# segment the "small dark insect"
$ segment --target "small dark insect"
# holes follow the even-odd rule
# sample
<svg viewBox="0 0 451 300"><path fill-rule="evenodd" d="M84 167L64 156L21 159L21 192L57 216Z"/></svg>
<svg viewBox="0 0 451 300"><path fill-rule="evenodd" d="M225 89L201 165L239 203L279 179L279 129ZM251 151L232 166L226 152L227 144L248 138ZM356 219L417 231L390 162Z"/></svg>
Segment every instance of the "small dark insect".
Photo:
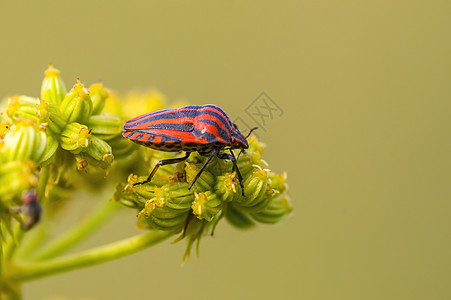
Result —
<svg viewBox="0 0 451 300"><path fill-rule="evenodd" d="M42 208L38 201L37 196L37 194L33 191L29 191L23 196L22 200L23 204L22 205L22 211L25 215L25 219L23 225L22 223L22 228L25 230L31 229L33 226L39 222L41 215Z"/></svg>
<svg viewBox="0 0 451 300"><path fill-rule="evenodd" d="M146 180L133 185L137 185L150 182L159 167L164 165L177 163L188 159L191 153L196 151L200 154L208 157L204 164L188 188L190 189L199 177L205 168L214 157L231 160L233 164L233 169L237 174L244 197L244 192L243 179L237 166L235 156L231 149L248 149L249 146L245 136L239 131L236 125L231 122L229 116L219 107L208 103L207 105L191 106L175 109L167 109L151 112L134 118L126 122L123 128L123 136L138 144L158 150L171 152L186 151L185 157L162 160L158 162ZM229 150L230 154L221 151ZM258 128L253 128L251 132L256 129Z"/></svg>
<svg viewBox="0 0 451 300"><path fill-rule="evenodd" d="M41 210L42 212L41 206L38 201L36 192L33 190L28 190L22 197L22 205L20 206L10 208L9 211L14 214L18 213L22 213L26 216L22 224L22 230L28 230L30 229L39 222L41 215Z"/></svg>

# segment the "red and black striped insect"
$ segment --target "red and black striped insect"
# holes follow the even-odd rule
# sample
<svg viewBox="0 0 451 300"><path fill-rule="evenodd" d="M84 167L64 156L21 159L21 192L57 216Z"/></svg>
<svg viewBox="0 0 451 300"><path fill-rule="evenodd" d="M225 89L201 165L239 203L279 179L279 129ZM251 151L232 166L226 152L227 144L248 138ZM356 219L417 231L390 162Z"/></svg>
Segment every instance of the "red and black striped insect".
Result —
<svg viewBox="0 0 451 300"><path fill-rule="evenodd" d="M233 165L233 169L237 174L244 197L243 179L237 166L235 156L231 149L248 149L249 146L245 136L240 132L235 124L231 122L229 116L219 107L208 103L207 105L191 106L175 109L167 109L151 112L134 118L126 122L123 128L123 136L141 145L163 151L173 152L186 151L185 157L162 160L158 162L146 180L141 182L135 183L134 185L149 183L159 167L164 165L177 163L188 159L192 152L197 151L208 158L188 188L192 187L210 161L216 156L222 159L228 159L232 161ZM231 154L222 152L224 150L229 150Z"/></svg>

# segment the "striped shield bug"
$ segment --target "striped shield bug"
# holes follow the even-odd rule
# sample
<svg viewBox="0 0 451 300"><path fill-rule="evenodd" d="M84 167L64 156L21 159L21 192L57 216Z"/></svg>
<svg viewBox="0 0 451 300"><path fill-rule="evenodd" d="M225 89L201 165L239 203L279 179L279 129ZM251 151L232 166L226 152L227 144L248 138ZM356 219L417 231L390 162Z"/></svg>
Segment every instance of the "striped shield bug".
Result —
<svg viewBox="0 0 451 300"><path fill-rule="evenodd" d="M158 162L146 180L133 184L136 185L143 184L151 181L152 178L160 166L177 163L188 159L191 153L196 151L201 155L208 157L190 185L189 190L192 187L210 161L215 157L223 159L228 159L232 162L234 171L236 171L240 184L243 197L244 193L243 179L237 166L233 149L248 149L249 145L246 139L255 128L254 127L246 138L231 121L229 117L220 107L208 103L207 105L191 106L175 109L164 109L144 114L134 118L126 122L123 128L123 136L141 145L162 151L174 152L185 151L185 156L178 158L162 160ZM223 153L227 149L231 153Z"/></svg>

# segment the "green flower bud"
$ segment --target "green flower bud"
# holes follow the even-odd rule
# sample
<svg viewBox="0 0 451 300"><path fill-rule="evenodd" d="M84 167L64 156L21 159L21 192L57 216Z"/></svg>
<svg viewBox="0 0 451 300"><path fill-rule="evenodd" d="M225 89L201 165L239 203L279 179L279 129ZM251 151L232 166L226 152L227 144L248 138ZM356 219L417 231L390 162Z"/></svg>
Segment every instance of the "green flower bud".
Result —
<svg viewBox="0 0 451 300"><path fill-rule="evenodd" d="M95 84L92 84L89 89L89 94L91 98L93 106L92 107L92 115L97 115L101 113L105 105L105 102L108 97L108 92L104 89L103 84L99 83Z"/></svg>
<svg viewBox="0 0 451 300"><path fill-rule="evenodd" d="M128 178L128 183L125 187L123 192L129 193L133 193L140 197L144 199L147 199L143 202L143 207L147 200L153 198L155 195L155 185L151 184L142 184L134 186L133 184L139 182L144 181L147 177L143 176L139 177L133 174L130 174Z"/></svg>
<svg viewBox="0 0 451 300"><path fill-rule="evenodd" d="M231 203L227 205L226 214L226 218L229 223L235 227L241 229L249 229L255 226L255 222L248 213L245 212L238 208L233 205L233 203Z"/></svg>
<svg viewBox="0 0 451 300"><path fill-rule="evenodd" d="M43 100L39 100L37 106L37 116L41 124L45 124L52 134L57 134L55 135L59 135L66 125L67 124L65 118L60 111L57 106L53 104Z"/></svg>
<svg viewBox="0 0 451 300"><path fill-rule="evenodd" d="M131 186L129 185L124 185L123 183L119 183L116 185L115 192L113 198L115 201L119 201L120 202L125 206L131 208L138 209L142 209L144 206L147 199L141 198L143 197L138 197L138 196L130 190ZM142 199L145 201L138 201Z"/></svg>
<svg viewBox="0 0 451 300"><path fill-rule="evenodd" d="M77 123L73 122L66 125L61 133L60 138L61 142L60 143L62 148L66 150L70 151L75 154L79 154L81 152L86 150L90 146L91 142L90 131L87 126Z"/></svg>
<svg viewBox="0 0 451 300"><path fill-rule="evenodd" d="M135 190L132 184L127 184L121 183L116 186L116 190L114 196L115 200L120 202L127 207L134 208L139 210L143 209L147 201L154 196L153 188L147 192L150 197L143 197L138 194ZM138 177L132 174L129 176ZM150 187L150 184L145 186Z"/></svg>
<svg viewBox="0 0 451 300"><path fill-rule="evenodd" d="M142 153L143 147L141 147L137 144L129 141L121 136L118 136L108 141L112 148L113 154L116 161L124 161L124 165L129 165L135 163L138 157Z"/></svg>
<svg viewBox="0 0 451 300"><path fill-rule="evenodd" d="M66 96L61 104L60 108L68 123L74 122L85 123L90 119L92 108L92 102L88 92L80 81L79 81Z"/></svg>
<svg viewBox="0 0 451 300"><path fill-rule="evenodd" d="M198 219L203 219L209 222L212 221L215 216L219 213L222 208L222 203L216 194L211 192L212 191L208 191L204 193L195 193L195 198L192 204L192 208L194 215L196 215Z"/></svg>
<svg viewBox="0 0 451 300"><path fill-rule="evenodd" d="M123 123L121 119L117 115L107 114L100 115L92 115L87 124L90 129L91 129L93 134L95 134L100 138L108 141L112 139L121 135L122 131Z"/></svg>
<svg viewBox="0 0 451 300"><path fill-rule="evenodd" d="M169 183L160 188L155 186L155 198L160 200L164 199L164 205L169 208L177 210L187 211L191 209L191 205L194 199L193 191L188 190L188 184L184 183Z"/></svg>
<svg viewBox="0 0 451 300"><path fill-rule="evenodd" d="M41 88L41 93L40 98L58 107L62 102L66 94L66 89L63 81L60 76L60 71L54 68L51 64L45 72L45 76Z"/></svg>
<svg viewBox="0 0 451 300"><path fill-rule="evenodd" d="M30 159L34 161L38 161L45 151L47 140L46 134L36 126L34 122L27 120L21 120L11 127L11 130L6 133L4 139L4 143L0 153L2 153L10 161L24 161Z"/></svg>
<svg viewBox="0 0 451 300"><path fill-rule="evenodd" d="M201 174L197 180L192 187L192 190L196 192L202 192L212 190L216 182L216 178L214 174L207 167ZM194 179L199 172L202 165L191 163L185 162L186 166L185 168L186 176L186 180L190 185Z"/></svg>
<svg viewBox="0 0 451 300"><path fill-rule="evenodd" d="M250 177L255 168L259 168L263 167L264 163L261 159L261 155L257 152L246 152L238 159L237 164L239 170L243 177L244 178Z"/></svg>
<svg viewBox="0 0 451 300"><path fill-rule="evenodd" d="M91 143L85 152L89 164L101 167L101 168L105 169L110 167L112 162L114 159L110 145L106 142L99 138L94 135L91 135Z"/></svg>
<svg viewBox="0 0 451 300"><path fill-rule="evenodd" d="M235 172L232 173L225 173L225 175L217 177L217 182L215 186L215 190L218 195L220 195L222 201L226 202L230 202L234 200L237 196L237 195L241 195L241 189L239 185L238 179Z"/></svg>
<svg viewBox="0 0 451 300"><path fill-rule="evenodd" d="M274 224L278 223L287 217L291 212L292 208L288 199L287 196L279 194L273 198L270 202L268 206L261 211L256 213L251 214L253 218L257 221L261 223L270 224Z"/></svg>
<svg viewBox="0 0 451 300"><path fill-rule="evenodd" d="M166 231L172 231L176 233L181 231L185 223L188 216L188 213L177 214L173 217L167 217L172 214L166 214L164 208L156 207L154 203L148 200L149 205L146 205L146 207L138 213L137 217L138 223L138 227Z"/></svg>
<svg viewBox="0 0 451 300"><path fill-rule="evenodd" d="M258 212L264 209L269 203L271 199L272 191L269 187L269 182L268 173L264 170L259 169L255 169L252 175L247 178L244 183L244 187L245 197L240 197L236 199L237 204L239 204L239 208L247 212L251 213Z"/></svg>
<svg viewBox="0 0 451 300"><path fill-rule="evenodd" d="M169 183L162 187L155 187L154 197L147 201L144 208L138 213L138 226L146 228L161 230L178 232L182 230L194 199L193 194L187 189L188 185L185 183Z"/></svg>
<svg viewBox="0 0 451 300"><path fill-rule="evenodd" d="M36 111L36 106L38 101L36 98L24 96L13 96L9 98L6 113L13 121L16 121L22 119L34 120L35 121L37 120Z"/></svg>

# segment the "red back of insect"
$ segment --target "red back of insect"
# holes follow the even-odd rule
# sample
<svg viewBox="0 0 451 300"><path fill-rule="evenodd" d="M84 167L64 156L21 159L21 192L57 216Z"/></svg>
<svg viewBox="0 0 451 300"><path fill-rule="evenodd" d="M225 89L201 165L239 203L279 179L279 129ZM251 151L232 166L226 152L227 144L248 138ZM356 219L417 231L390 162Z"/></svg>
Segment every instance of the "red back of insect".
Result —
<svg viewBox="0 0 451 300"><path fill-rule="evenodd" d="M215 148L224 148L226 147L248 149L248 144L246 139L231 121L227 114L220 107L210 104L198 106L191 106L175 109L166 109L147 113L132 119L126 122L123 129L123 136L142 145L164 151L204 151Z"/></svg>

